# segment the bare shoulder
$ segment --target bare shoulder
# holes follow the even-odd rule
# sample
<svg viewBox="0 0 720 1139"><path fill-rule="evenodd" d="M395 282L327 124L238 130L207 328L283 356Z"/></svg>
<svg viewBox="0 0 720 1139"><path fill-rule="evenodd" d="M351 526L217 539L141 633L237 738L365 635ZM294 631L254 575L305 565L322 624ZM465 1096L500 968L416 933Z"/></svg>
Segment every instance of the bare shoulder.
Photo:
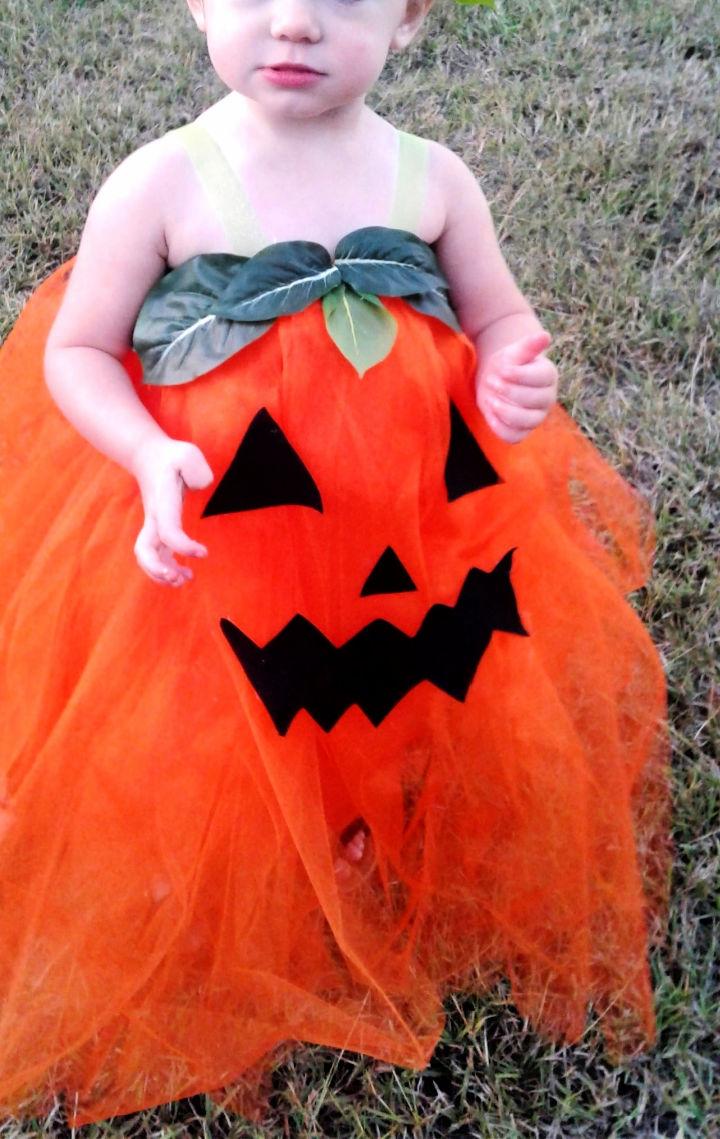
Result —
<svg viewBox="0 0 720 1139"><path fill-rule="evenodd" d="M154 235L154 244L161 248L163 244L166 219L171 210L173 199L180 196L187 169L187 160L183 149L171 132L142 146L123 160L102 185L92 204L89 217L100 217L115 221L121 226L135 227L141 218L144 242L151 231Z"/></svg>
<svg viewBox="0 0 720 1139"><path fill-rule="evenodd" d="M489 206L478 180L463 160L450 149L438 143L433 143L431 153L430 177L443 204L444 222L442 231L435 245L439 262L450 287L451 298L463 328L472 339L488 325L512 313L531 310L513 278L499 247Z"/></svg>
<svg viewBox="0 0 720 1139"><path fill-rule="evenodd" d="M429 175L433 191L442 201L445 217L444 232L456 224L458 217L469 211L479 212L489 220L490 212L485 196L477 178L459 155L444 144L428 139L430 150Z"/></svg>
<svg viewBox="0 0 720 1139"><path fill-rule="evenodd" d="M51 342L58 344L80 344L100 348L118 357L127 350L136 316L148 291L167 268L166 220L174 198L179 193L183 174L181 155L169 136L165 136L140 148L127 157L109 176L98 192L90 208L66 294L51 334Z"/></svg>

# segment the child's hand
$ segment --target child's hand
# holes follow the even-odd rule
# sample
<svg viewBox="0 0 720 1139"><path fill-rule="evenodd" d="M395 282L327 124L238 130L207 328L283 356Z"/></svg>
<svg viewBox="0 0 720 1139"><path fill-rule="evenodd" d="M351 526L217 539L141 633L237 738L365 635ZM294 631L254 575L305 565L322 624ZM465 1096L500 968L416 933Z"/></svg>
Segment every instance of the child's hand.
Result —
<svg viewBox="0 0 720 1139"><path fill-rule="evenodd" d="M199 448L191 443L163 437L155 437L138 447L133 459L132 472L139 483L146 518L133 548L141 569L157 583L179 586L192 579L192 571L174 560L173 553L191 557L203 557L207 555L207 548L193 540L183 531L181 521L183 495L185 488L200 489L209 485L213 479L212 471Z"/></svg>
<svg viewBox="0 0 720 1139"><path fill-rule="evenodd" d="M503 440L510 443L519 442L545 418L557 395L558 374L554 364L545 357L544 352L552 342L549 333L541 331L511 344L493 353L481 367L478 377L476 391L477 403L492 430Z"/></svg>

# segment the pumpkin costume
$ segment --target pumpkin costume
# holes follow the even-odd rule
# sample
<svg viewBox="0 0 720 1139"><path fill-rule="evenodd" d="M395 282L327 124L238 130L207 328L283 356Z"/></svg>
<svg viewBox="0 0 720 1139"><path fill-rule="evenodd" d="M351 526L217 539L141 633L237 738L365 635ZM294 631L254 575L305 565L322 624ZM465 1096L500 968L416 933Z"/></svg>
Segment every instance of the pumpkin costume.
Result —
<svg viewBox="0 0 720 1139"><path fill-rule="evenodd" d="M35 292L2 351L1 761L0 1103L13 1112L44 1112L60 1092L77 1124L232 1085L239 1110L256 1108L263 1076L288 1040L318 1042L418 1068L426 1066L443 1026L441 996L452 987L478 990L507 975L517 1007L548 1035L574 1041L584 1030L589 1003L615 1051L633 1049L653 1038L653 1017L646 949L662 913L667 867L663 676L656 652L623 594L640 586L648 570L652 539L644 506L559 408L519 446L504 445L487 427L474 402L475 350L458 327L433 250L412 233L426 148L404 134L392 225L354 231L331 254L309 241L264 245L220 154L196 123L180 132L237 255L203 255L169 272L152 290L137 321L136 349L126 362L140 397L170 436L197 442L217 477L213 486L185 498L184 525L209 551L189 586L162 591L136 568L132 549L143 515L135 481L83 441L52 404L42 384L42 348L70 271L62 266ZM343 877L333 869L343 837L360 825L369 836L364 858Z"/></svg>

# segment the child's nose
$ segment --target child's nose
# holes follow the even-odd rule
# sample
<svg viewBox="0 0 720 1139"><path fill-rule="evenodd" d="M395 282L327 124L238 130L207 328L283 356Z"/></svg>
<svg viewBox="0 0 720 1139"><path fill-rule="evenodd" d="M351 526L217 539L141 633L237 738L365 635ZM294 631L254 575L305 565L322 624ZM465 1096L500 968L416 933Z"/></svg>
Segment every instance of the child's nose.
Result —
<svg viewBox="0 0 720 1139"><path fill-rule="evenodd" d="M315 0L273 0L271 24L271 34L276 38L303 41L317 42L321 35Z"/></svg>

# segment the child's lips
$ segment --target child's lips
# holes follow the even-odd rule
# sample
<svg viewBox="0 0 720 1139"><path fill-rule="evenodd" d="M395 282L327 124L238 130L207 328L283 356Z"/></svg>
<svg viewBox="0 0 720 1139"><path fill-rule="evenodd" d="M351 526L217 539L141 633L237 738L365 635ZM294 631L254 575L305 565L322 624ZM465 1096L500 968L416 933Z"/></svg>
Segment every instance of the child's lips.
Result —
<svg viewBox="0 0 720 1139"><path fill-rule="evenodd" d="M293 64L279 64L266 66L260 69L267 80L275 85L293 87L306 86L321 77L323 73L314 70L303 65Z"/></svg>

